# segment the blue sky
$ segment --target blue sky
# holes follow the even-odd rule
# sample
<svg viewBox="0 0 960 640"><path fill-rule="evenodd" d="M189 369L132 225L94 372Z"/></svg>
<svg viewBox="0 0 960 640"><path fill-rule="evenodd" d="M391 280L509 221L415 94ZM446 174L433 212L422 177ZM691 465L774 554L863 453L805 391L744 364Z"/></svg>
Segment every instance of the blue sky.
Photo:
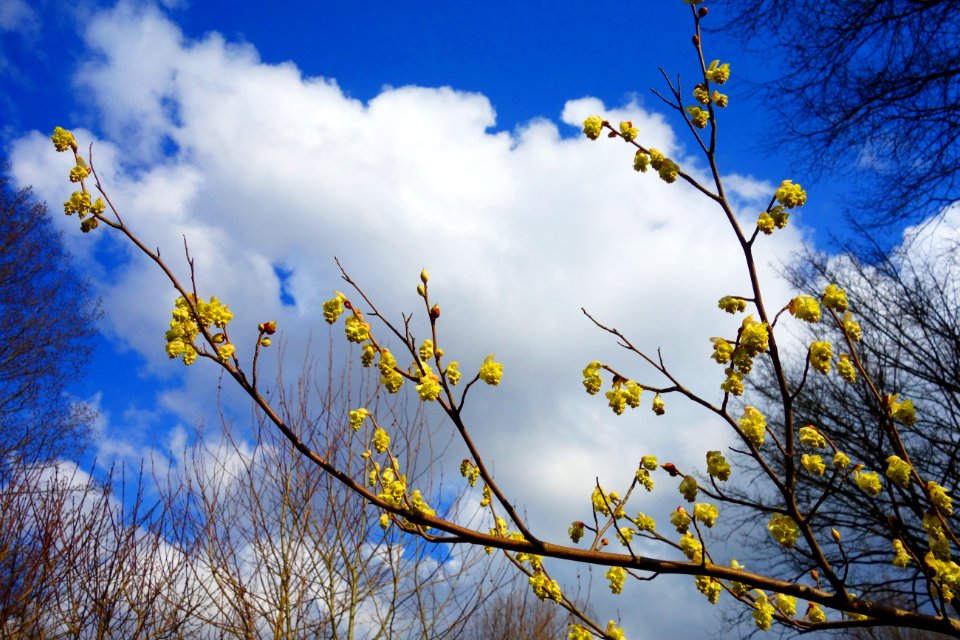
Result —
<svg viewBox="0 0 960 640"><path fill-rule="evenodd" d="M678 374L714 394L722 372L709 363L709 337L736 331L714 308L717 297L743 289L742 257L728 241L722 216L683 184L668 186L631 171L632 154L614 140L584 141L578 124L591 113L635 122L643 138L703 176L685 130L647 89L663 87L658 65L692 89L694 64L688 7L679 0L650 3L513 2L410 4L376 2L292 3L177 2L167 5L5 1L0 10L0 106L5 111L0 138L12 159L14 177L48 201L80 268L91 275L104 301L103 337L89 376L67 390L103 410L94 453L102 465L170 453L193 424L216 421L216 375L209 366L186 369L165 359L162 340L174 294L154 268L101 230L82 238L74 220L56 214L70 190L64 157L55 155L47 137L56 124L75 129L82 147L91 141L110 195L150 246L158 246L182 275L182 236L197 259L201 295L225 299L237 317L239 339L251 340L257 323L277 318L287 347L286 369L298 366L310 339L315 350L332 336L341 354L339 328L329 333L318 307L340 283L331 258L337 255L391 315L417 310L414 289L421 266L430 267L450 347L468 367L494 351L507 367L503 389L475 394L468 413L503 482L554 540L586 507L565 497L589 494L596 474L629 478L638 455L657 454L694 469L704 450L728 444L710 420L690 407L672 406L659 424L633 417L615 421L600 401L583 396L579 371L589 360L607 359L643 379L642 367L582 319L581 305L663 355ZM753 86L777 73L780 50L758 60L724 34L706 35L707 53L732 64L731 104L720 123L721 170L741 215L755 217L782 178L792 178L806 186L811 201L792 226L764 241L760 254L771 295L786 302L792 296L775 272L795 252L824 242L837 227L835 183L806 181L786 157L763 150L764 137L774 125ZM674 580L650 594L635 586L632 597L646 599L628 618L677 602L689 603L693 638L714 615L688 582ZM249 417L249 405L227 387L223 398L231 418ZM675 497L652 498L651 509L673 510Z"/></svg>

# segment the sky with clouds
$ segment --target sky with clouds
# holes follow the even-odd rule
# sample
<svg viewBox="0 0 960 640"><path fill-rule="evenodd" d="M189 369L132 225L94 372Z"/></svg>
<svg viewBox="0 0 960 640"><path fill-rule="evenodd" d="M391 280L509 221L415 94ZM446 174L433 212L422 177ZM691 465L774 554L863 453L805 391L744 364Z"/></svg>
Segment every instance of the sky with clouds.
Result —
<svg viewBox="0 0 960 640"><path fill-rule="evenodd" d="M472 391L465 416L502 487L547 540L563 541L569 522L587 516L594 479L611 488L628 483L641 455L654 454L685 469L701 469L704 450L724 448L728 435L714 419L670 397L662 418L645 409L616 418L599 398L584 395L579 370L599 358L644 383L664 382L585 318L580 307L662 359L675 375L710 400L719 398L723 369L710 361L710 336L735 334L739 321L716 310L718 297L747 290L742 256L720 210L689 187L633 172L631 150L615 139L590 142L579 133L584 117L597 113L614 122L632 119L644 144L659 148L699 179L709 175L686 131L646 88L659 85L658 64L672 75L694 71L687 8L681 1L632 7L610 0L589 11L562 3L445 4L434 12L370 1L319 7L218 2L153 4L6 0L0 4L0 103L8 113L0 133L17 184L31 185L55 214L72 189L66 178L71 160L54 152L48 136L55 125L71 128L83 148L92 141L96 169L128 225L185 277L184 237L195 260L199 292L229 303L240 358L249 357L259 321L278 320L285 349L284 370L297 372L308 348L322 361L330 341L342 356L342 328L324 325L320 306L341 283L334 255L392 320L413 312L413 334L425 336L424 311L415 290L421 268L429 267L432 300L441 305L440 340L447 354L470 372L491 352L505 365L503 384ZM154 266L103 228L82 237L73 218L54 215L79 266L94 280L106 313L91 376L68 391L100 407L96 455L103 466L181 447L184 426L217 421L217 373L204 363L187 369L168 360L162 348L174 291ZM786 302L792 295L776 276L778 265L831 230L829 194L818 202L817 187L787 173L789 160L758 153L766 121L749 88L776 70L776 58L747 60L730 37L706 36L707 50L732 63L731 107L721 114L721 172L742 220L753 221L783 177L794 177L808 188L810 203L788 228L759 243L769 299ZM687 578L632 584L618 601L599 596L594 607L601 619L620 615L632 638L699 638L718 618ZM644 511L663 519L678 498L666 483L644 502ZM249 418L250 403L225 384L222 401L231 418ZM653 612L683 611L683 623ZM452 451L448 476L463 453Z"/></svg>

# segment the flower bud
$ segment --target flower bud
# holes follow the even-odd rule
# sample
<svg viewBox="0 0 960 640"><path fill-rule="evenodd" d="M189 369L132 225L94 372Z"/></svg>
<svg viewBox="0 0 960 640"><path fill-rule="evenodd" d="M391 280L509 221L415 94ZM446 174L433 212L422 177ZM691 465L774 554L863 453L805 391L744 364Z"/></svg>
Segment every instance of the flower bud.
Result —
<svg viewBox="0 0 960 640"><path fill-rule="evenodd" d="M263 347L268 347L270 346L272 342L270 338L265 337L260 340L259 344Z"/></svg>
<svg viewBox="0 0 960 640"><path fill-rule="evenodd" d="M839 543L841 539L841 535L839 531L837 529L833 528L832 527L831 534L834 540L838 543Z"/></svg>
<svg viewBox="0 0 960 640"><path fill-rule="evenodd" d="M698 16L699 18L703 18L708 14L708 10L706 6L701 6L698 10Z"/></svg>
<svg viewBox="0 0 960 640"><path fill-rule="evenodd" d="M427 283L429 278L429 274L425 267L421 272L420 277L421 280L423 284Z"/></svg>
<svg viewBox="0 0 960 640"><path fill-rule="evenodd" d="M276 331L277 324L276 321L271 321L259 325L259 330L264 333L268 335L273 335Z"/></svg>
<svg viewBox="0 0 960 640"><path fill-rule="evenodd" d="M225 341L225 337L223 333L218 333L212 336L212 342L216 344L219 344L224 342Z"/></svg>
<svg viewBox="0 0 960 640"><path fill-rule="evenodd" d="M439 305L435 304L430 310L430 317L435 320L436 319L440 317L440 310Z"/></svg>
<svg viewBox="0 0 960 640"><path fill-rule="evenodd" d="M425 297L425 288L423 284L418 284L417 287L417 292L421 297Z"/></svg>
<svg viewBox="0 0 960 640"><path fill-rule="evenodd" d="M435 354L438 358L442 358L444 354L444 350L441 348L436 348L435 350Z"/></svg>
<svg viewBox="0 0 960 640"><path fill-rule="evenodd" d="M668 472L671 477L676 477L682 475L675 465L672 463L665 463L661 465L662 469Z"/></svg>
<svg viewBox="0 0 960 640"><path fill-rule="evenodd" d="M699 47L700 45L700 39L698 35L694 35L692 38L692 42L695 47Z"/></svg>

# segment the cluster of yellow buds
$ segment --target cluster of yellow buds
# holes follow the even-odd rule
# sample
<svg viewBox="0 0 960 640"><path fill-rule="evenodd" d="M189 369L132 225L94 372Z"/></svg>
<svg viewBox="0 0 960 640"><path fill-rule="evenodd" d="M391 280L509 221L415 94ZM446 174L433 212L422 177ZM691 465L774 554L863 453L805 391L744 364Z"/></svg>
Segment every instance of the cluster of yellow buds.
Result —
<svg viewBox="0 0 960 640"><path fill-rule="evenodd" d="M223 304L215 297L211 297L209 303L199 299L194 300L191 294L190 301L183 297L176 299L169 330L165 333L167 354L171 359L181 356L185 365L191 365L199 355L195 343L201 327L205 329L214 326L224 330L233 317L227 306ZM226 340L225 333L221 332L211 337L218 346L217 351L220 360L225 361L235 353L235 347ZM199 325L195 320L199 318Z"/></svg>
<svg viewBox="0 0 960 640"><path fill-rule="evenodd" d="M73 192L68 200L64 202L64 211L66 215L77 214L81 222L81 231L85 233L97 228L99 221L99 216L104 213L106 207L104 201L98 197L95 201L91 201L91 197L86 187L85 180L90 174L91 170L86 161L79 153L78 146L72 133L58 126L54 130L51 138L57 152L73 151L76 165L69 171L69 181L80 184L80 190Z"/></svg>

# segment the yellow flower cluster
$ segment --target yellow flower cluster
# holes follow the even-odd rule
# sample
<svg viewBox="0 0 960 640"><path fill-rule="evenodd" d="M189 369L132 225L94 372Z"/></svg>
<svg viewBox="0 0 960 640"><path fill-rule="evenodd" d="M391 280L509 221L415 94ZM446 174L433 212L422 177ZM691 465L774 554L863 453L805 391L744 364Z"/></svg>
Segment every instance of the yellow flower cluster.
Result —
<svg viewBox="0 0 960 640"><path fill-rule="evenodd" d="M694 127L702 129L706 127L709 121L710 115L708 111L696 106L691 106L686 108L686 110L690 117L690 122Z"/></svg>
<svg viewBox="0 0 960 640"><path fill-rule="evenodd" d="M390 438L387 432L383 429L378 427L375 431L371 441L372 446L377 453L384 453L389 446Z"/></svg>
<svg viewBox="0 0 960 640"><path fill-rule="evenodd" d="M467 479L469 486L474 487L480 474L480 470L478 466L473 465L469 459L464 459L461 464L460 469L461 475Z"/></svg>
<svg viewBox="0 0 960 640"><path fill-rule="evenodd" d="M361 427L366 418L371 414L366 408L360 408L358 409L349 411L349 424L354 431L358 431Z"/></svg>
<svg viewBox="0 0 960 640"><path fill-rule="evenodd" d="M529 578L529 582L535 595L541 600L551 599L557 602L562 602L562 593L557 581L551 579L542 571L537 571Z"/></svg>
<svg viewBox="0 0 960 640"><path fill-rule="evenodd" d="M899 568L906 568L911 559L901 540L896 539L891 542L895 553L895 557L892 561L893 565Z"/></svg>
<svg viewBox="0 0 960 640"><path fill-rule="evenodd" d="M813 448L822 449L827 447L826 438L811 425L803 426L799 431L799 440L801 444Z"/></svg>
<svg viewBox="0 0 960 640"><path fill-rule="evenodd" d="M697 590L704 594L712 605L718 602L719 596L722 590L722 584L717 580L708 576L697 576L695 582Z"/></svg>
<svg viewBox="0 0 960 640"><path fill-rule="evenodd" d="M636 139L638 132L638 128L634 127L632 121L622 121L619 125L621 135L626 142L631 142Z"/></svg>
<svg viewBox="0 0 960 640"><path fill-rule="evenodd" d="M882 489L882 484L877 472L858 469L854 471L854 481L861 490L871 496L878 496Z"/></svg>
<svg viewBox="0 0 960 640"><path fill-rule="evenodd" d="M730 67L729 63L719 64L719 60L713 60L706 71L706 79L720 85L724 84L728 81L730 74Z"/></svg>
<svg viewBox="0 0 960 640"><path fill-rule="evenodd" d="M822 456L818 455L803 454L801 457L801 464L806 471L812 475L820 477L825 473L826 468Z"/></svg>
<svg viewBox="0 0 960 640"><path fill-rule="evenodd" d="M809 348L809 362L814 369L823 374L829 373L833 356L832 347L830 343L826 341L813 341Z"/></svg>
<svg viewBox="0 0 960 640"><path fill-rule="evenodd" d="M807 198L806 193L799 184L794 184L791 180L784 180L776 191L775 196L776 200L782 205L788 209L792 209L805 204Z"/></svg>
<svg viewBox="0 0 960 640"><path fill-rule="evenodd" d="M733 314L744 311L746 308L747 304L746 300L738 297L728 296L723 296L718 303L718 307L722 310L728 313Z"/></svg>
<svg viewBox="0 0 960 640"><path fill-rule="evenodd" d="M683 534L687 532L692 520L683 507L680 506L671 514L670 519L671 523L676 529L678 533Z"/></svg>
<svg viewBox="0 0 960 640"><path fill-rule="evenodd" d="M770 628L770 624L773 620L773 615L776 611L773 606L767 598L766 594L761 594L754 599L753 604L753 621L761 631L765 631Z"/></svg>
<svg viewBox="0 0 960 640"><path fill-rule="evenodd" d="M860 342L862 335L860 324L853 320L852 314L848 312L845 315L843 319L843 328L846 335L854 342Z"/></svg>
<svg viewBox="0 0 960 640"><path fill-rule="evenodd" d="M595 115L587 118L583 124L583 131L586 137L592 140L596 140L600 135L605 121L600 117Z"/></svg>
<svg viewBox="0 0 960 640"><path fill-rule="evenodd" d="M826 307L831 309L839 313L844 313L848 307L848 302L844 290L835 284L829 284L825 289L821 299Z"/></svg>
<svg viewBox="0 0 960 640"><path fill-rule="evenodd" d="M786 514L774 514L770 519L768 523L768 531L775 540L785 548L793 548L800 534L799 528L795 520Z"/></svg>
<svg viewBox="0 0 960 640"><path fill-rule="evenodd" d="M886 459L888 466L885 474L894 484L902 488L908 487L910 483L911 468L909 464L898 456L892 455Z"/></svg>
<svg viewBox="0 0 960 640"><path fill-rule="evenodd" d="M886 396L886 401L892 418L908 427L912 426L916 420L916 412L912 400L899 401L899 395Z"/></svg>
<svg viewBox="0 0 960 640"><path fill-rule="evenodd" d="M655 530L656 524L653 518L639 511L637 515L633 520L639 531L646 531L651 532Z"/></svg>
<svg viewBox="0 0 960 640"><path fill-rule="evenodd" d="M765 438L766 424L765 418L761 412L752 406L746 406L742 415L738 422L746 440L756 447L762 446Z"/></svg>
<svg viewBox="0 0 960 640"><path fill-rule="evenodd" d="M945 488L941 486L936 482L931 480L926 483L927 490L930 496L930 500L939 511L947 515L953 514L952 499L946 492Z"/></svg>
<svg viewBox="0 0 960 640"><path fill-rule="evenodd" d="M571 540L576 545L582 538L584 534L584 529L585 523L578 521L574 521L568 529L568 534Z"/></svg>
<svg viewBox="0 0 960 640"><path fill-rule="evenodd" d="M613 594L621 594L624 586L627 575L626 571L623 567L613 566L608 569L605 575L610 584L610 589Z"/></svg>
<svg viewBox="0 0 960 640"><path fill-rule="evenodd" d="M693 536L690 532L688 532L682 536L679 542L680 549L691 562L701 562L703 557L702 555L703 549L702 545L697 538Z"/></svg>
<svg viewBox="0 0 960 640"><path fill-rule="evenodd" d="M694 507L694 518L698 521L702 523L708 528L712 528L716 522L716 520L719 515L719 511L716 506L706 503L696 503Z"/></svg>
<svg viewBox="0 0 960 640"><path fill-rule="evenodd" d="M706 451L707 474L719 480L724 481L728 480L731 474L731 467L720 451Z"/></svg>
<svg viewBox="0 0 960 640"><path fill-rule="evenodd" d="M811 323L819 322L821 315L821 310L819 302L809 295L801 295L794 298L787 307L790 313L799 319Z"/></svg>
<svg viewBox="0 0 960 640"><path fill-rule="evenodd" d="M686 475L679 484L678 489L681 494L689 502L693 502L696 498L698 491L698 484L695 477L691 475Z"/></svg>
<svg viewBox="0 0 960 640"><path fill-rule="evenodd" d="M199 354L194 343L202 327L207 329L212 325L224 329L233 317L227 306L222 304L216 297L211 297L209 303L202 300L196 300L194 306L200 325L196 321L187 298L181 297L176 300L169 329L165 334L167 355L171 358L182 356L185 365L191 365ZM223 361L234 353L233 345L226 344L218 347L218 355Z"/></svg>
<svg viewBox="0 0 960 640"><path fill-rule="evenodd" d="M650 164L658 173L660 177L664 182L669 183L675 182L679 174L680 170L679 166L672 160L668 158L656 148L649 148Z"/></svg>
<svg viewBox="0 0 960 640"><path fill-rule="evenodd" d="M838 372L842 379L850 383L856 383L857 372L849 354L841 354L838 363Z"/></svg>
<svg viewBox="0 0 960 640"><path fill-rule="evenodd" d="M494 356L491 354L484 359L479 371L479 377L486 383L492 386L498 385L501 379L503 371L503 365L494 361Z"/></svg>

